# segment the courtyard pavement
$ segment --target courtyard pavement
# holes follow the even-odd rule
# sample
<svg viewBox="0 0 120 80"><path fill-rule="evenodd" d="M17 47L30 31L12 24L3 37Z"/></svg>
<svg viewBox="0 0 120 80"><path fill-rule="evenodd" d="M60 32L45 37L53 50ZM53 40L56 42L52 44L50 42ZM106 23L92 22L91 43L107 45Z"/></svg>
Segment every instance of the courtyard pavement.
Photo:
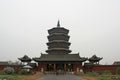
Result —
<svg viewBox="0 0 120 80"><path fill-rule="evenodd" d="M80 77L70 74L61 74L57 75L53 74L48 74L46 75L42 78L36 80L84 80L86 79L81 79Z"/></svg>

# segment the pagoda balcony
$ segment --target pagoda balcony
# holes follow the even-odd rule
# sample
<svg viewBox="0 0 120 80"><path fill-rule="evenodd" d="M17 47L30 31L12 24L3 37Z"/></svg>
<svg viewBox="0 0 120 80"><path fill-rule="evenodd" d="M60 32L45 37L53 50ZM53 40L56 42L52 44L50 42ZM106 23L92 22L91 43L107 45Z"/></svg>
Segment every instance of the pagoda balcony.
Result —
<svg viewBox="0 0 120 80"><path fill-rule="evenodd" d="M62 34L63 35L49 35L48 38L49 41L57 40L61 40L68 41L70 36Z"/></svg>
<svg viewBox="0 0 120 80"><path fill-rule="evenodd" d="M49 53L53 52L57 52L57 53L61 52L70 53L71 51L71 50L64 48L52 48L45 51Z"/></svg>
<svg viewBox="0 0 120 80"><path fill-rule="evenodd" d="M52 54L67 54L71 52L71 50L67 49L50 49L46 50L47 53Z"/></svg>
<svg viewBox="0 0 120 80"><path fill-rule="evenodd" d="M71 43L66 41L62 41L64 40L60 41L59 40L57 41L52 41L47 43L48 46L60 46L58 45L62 46L60 45L65 46L70 46Z"/></svg>
<svg viewBox="0 0 120 80"><path fill-rule="evenodd" d="M69 49L69 47L67 46L49 46L48 49L58 48L62 48Z"/></svg>
<svg viewBox="0 0 120 80"><path fill-rule="evenodd" d="M53 42L58 43L63 43L61 42L68 43L69 45L70 42L63 40L53 40L49 42L48 43L48 44L55 43Z"/></svg>

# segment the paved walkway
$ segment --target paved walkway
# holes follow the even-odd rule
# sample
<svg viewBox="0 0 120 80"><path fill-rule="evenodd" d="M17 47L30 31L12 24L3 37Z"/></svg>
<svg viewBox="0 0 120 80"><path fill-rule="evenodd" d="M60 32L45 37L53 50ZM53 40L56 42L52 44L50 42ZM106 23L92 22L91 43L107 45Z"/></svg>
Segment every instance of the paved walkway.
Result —
<svg viewBox="0 0 120 80"><path fill-rule="evenodd" d="M79 77L71 74L67 74L63 75L62 74L60 75L48 74L46 75L42 78L36 80L85 80L80 78Z"/></svg>

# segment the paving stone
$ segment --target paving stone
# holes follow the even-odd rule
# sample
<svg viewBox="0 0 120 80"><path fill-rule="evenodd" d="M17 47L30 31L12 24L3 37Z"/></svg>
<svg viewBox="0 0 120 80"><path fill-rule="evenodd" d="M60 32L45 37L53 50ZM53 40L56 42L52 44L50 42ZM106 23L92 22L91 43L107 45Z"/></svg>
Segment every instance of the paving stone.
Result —
<svg viewBox="0 0 120 80"><path fill-rule="evenodd" d="M36 80L85 80L80 78L79 77L71 74L63 74L65 75L61 74L57 75L53 74L48 74L46 75L42 78Z"/></svg>

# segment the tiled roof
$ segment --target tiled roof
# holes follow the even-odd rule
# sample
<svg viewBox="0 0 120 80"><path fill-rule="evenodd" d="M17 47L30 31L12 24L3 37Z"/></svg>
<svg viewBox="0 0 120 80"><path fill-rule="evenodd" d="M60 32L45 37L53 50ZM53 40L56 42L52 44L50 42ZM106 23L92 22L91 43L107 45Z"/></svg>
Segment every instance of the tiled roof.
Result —
<svg viewBox="0 0 120 80"><path fill-rule="evenodd" d="M92 56L92 57L87 60L92 61L98 61L104 58L97 57L96 55L94 55Z"/></svg>
<svg viewBox="0 0 120 80"><path fill-rule="evenodd" d="M0 62L0 66L6 66L10 64L7 62Z"/></svg>
<svg viewBox="0 0 120 80"><path fill-rule="evenodd" d="M80 58L79 54L66 54L62 55L50 54L41 54L41 57L37 58L33 58L33 60L38 62L41 61L81 61L82 62L87 60L87 58L81 57Z"/></svg>
<svg viewBox="0 0 120 80"><path fill-rule="evenodd" d="M120 65L120 61L116 61L112 64L115 65Z"/></svg>
<svg viewBox="0 0 120 80"><path fill-rule="evenodd" d="M22 64L9 63L8 61L0 61L0 66L22 66Z"/></svg>
<svg viewBox="0 0 120 80"><path fill-rule="evenodd" d="M27 55L22 56L24 57L18 58L18 59L22 61L31 61L31 57L30 59Z"/></svg>

